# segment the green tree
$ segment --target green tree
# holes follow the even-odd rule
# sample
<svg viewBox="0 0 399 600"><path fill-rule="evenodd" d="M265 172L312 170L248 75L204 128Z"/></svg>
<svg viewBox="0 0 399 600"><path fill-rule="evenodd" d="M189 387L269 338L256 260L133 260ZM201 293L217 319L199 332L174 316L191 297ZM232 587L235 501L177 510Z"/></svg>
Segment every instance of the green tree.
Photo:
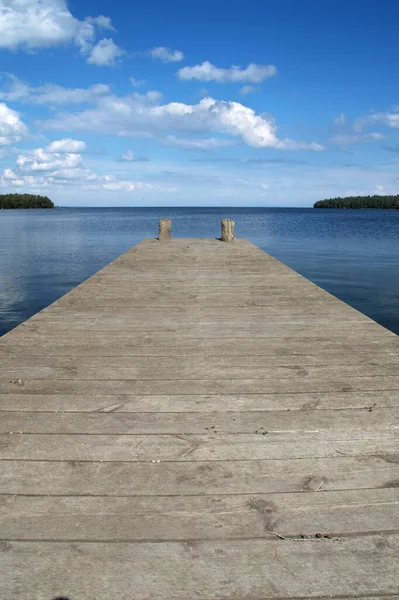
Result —
<svg viewBox="0 0 399 600"><path fill-rule="evenodd" d="M23 194L13 193L11 194L0 195L0 209L25 209L48 208L54 208L53 202L46 196L37 195L31 194Z"/></svg>
<svg viewBox="0 0 399 600"><path fill-rule="evenodd" d="M341 198L342 197L333 198L319 201L314 204L314 208L338 208L363 209L368 208L377 209L399 209L399 195L384 196L378 195L371 196L353 196Z"/></svg>

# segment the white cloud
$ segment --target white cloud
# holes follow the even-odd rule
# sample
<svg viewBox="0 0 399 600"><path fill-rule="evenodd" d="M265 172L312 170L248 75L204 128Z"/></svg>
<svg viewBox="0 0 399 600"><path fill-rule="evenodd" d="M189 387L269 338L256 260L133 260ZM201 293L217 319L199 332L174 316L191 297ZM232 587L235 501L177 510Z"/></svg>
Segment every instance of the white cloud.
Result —
<svg viewBox="0 0 399 600"><path fill-rule="evenodd" d="M258 90L258 88L254 86L250 85L246 85L248 86L243 86L239 91L240 94L244 96L251 94Z"/></svg>
<svg viewBox="0 0 399 600"><path fill-rule="evenodd" d="M51 84L46 84L40 88L36 88L33 98L34 102L42 104L69 104L73 103L77 104L86 102L89 103L96 102L99 97L108 94L111 90L110 86L103 84L95 84L87 88L63 88L62 86Z"/></svg>
<svg viewBox="0 0 399 600"><path fill-rule="evenodd" d="M348 134L336 135L329 139L331 142L343 146L365 142L373 141L377 141L382 140L387 138L380 133L374 132L367 134Z"/></svg>
<svg viewBox="0 0 399 600"><path fill-rule="evenodd" d="M80 22L72 16L64 0L0 0L0 47L14 50L19 48L28 49L35 49L59 45L73 40L78 31Z"/></svg>
<svg viewBox="0 0 399 600"><path fill-rule="evenodd" d="M77 47L82 55L87 55L90 51L95 41L96 36L96 32L95 28L92 23L91 24L87 18L86 20L79 23L76 33L74 37L74 42Z"/></svg>
<svg viewBox="0 0 399 600"><path fill-rule="evenodd" d="M12 50L20 49L30 51L74 42L84 51L93 41L95 37L95 28L112 29L111 20L103 15L96 17L88 17L83 20L76 19L70 11L65 0L0 0L0 48Z"/></svg>
<svg viewBox="0 0 399 600"><path fill-rule="evenodd" d="M112 31L116 31L117 30L113 27L111 19L102 15L101 15L97 17L88 17L87 16L86 21L100 28Z"/></svg>
<svg viewBox="0 0 399 600"><path fill-rule="evenodd" d="M168 191L168 189L144 182L125 180L119 180L113 175L99 175L85 165L81 153L63 151L61 147L67 148L69 144L62 144L62 142L76 142L76 144L84 144L75 140L59 140L58 146L60 151L50 151L51 147L57 147L57 141L46 148L38 148L22 153L17 157L15 169L6 168L0 176L0 187L57 187L74 186L83 189L94 189L127 192L151 190Z"/></svg>
<svg viewBox="0 0 399 600"><path fill-rule="evenodd" d="M76 140L69 138L58 140L51 143L47 146L47 150L50 152L76 153L80 153L86 151L86 146L85 142Z"/></svg>
<svg viewBox="0 0 399 600"><path fill-rule="evenodd" d="M370 115L360 118L355 122L354 126L354 130L359 132L369 126L374 125L382 125L386 126L390 128L399 128L399 107L394 107L394 112L384 112L374 113Z"/></svg>
<svg viewBox="0 0 399 600"><path fill-rule="evenodd" d="M211 150L234 145L237 143L233 140L222 139L216 138L183 138L172 135L168 135L164 140L164 143L169 146L172 146L183 149L204 150Z"/></svg>
<svg viewBox="0 0 399 600"><path fill-rule="evenodd" d="M117 191L126 192L142 191L144 190L153 189L154 187L153 185L140 182L138 182L119 180L121 181L109 181L100 185L105 190L117 192Z"/></svg>
<svg viewBox="0 0 399 600"><path fill-rule="evenodd" d="M82 22L80 22L74 41L80 50L81 54L86 55L91 55L96 36L96 27L99 29L104 29L112 31L116 31L111 22L110 18L102 15L97 17L88 17Z"/></svg>
<svg viewBox="0 0 399 600"><path fill-rule="evenodd" d="M90 55L87 60L88 64L93 64L99 66L111 66L115 64L118 58L125 54L125 51L114 43L112 39L108 38L103 38L105 39L100 40L97 45L92 48Z"/></svg>
<svg viewBox="0 0 399 600"><path fill-rule="evenodd" d="M135 161L136 159L135 153L130 149L125 152L126 153L121 153L117 158L118 161L122 161L131 162Z"/></svg>
<svg viewBox="0 0 399 600"><path fill-rule="evenodd" d="M117 157L117 161L122 162L147 162L149 158L142 156L138 156L130 149L125 152L126 153L122 153Z"/></svg>
<svg viewBox="0 0 399 600"><path fill-rule="evenodd" d="M15 172L11 169L4 169L2 180L3 184L11 181L12 185L23 185L15 181L22 182L27 185L47 186L56 185L81 185L87 182L91 182L97 180L97 175L84 164L82 157L79 153L65 152L52 152L47 149L37 148L20 154L17 158Z"/></svg>
<svg viewBox="0 0 399 600"><path fill-rule="evenodd" d="M346 117L344 113L339 114L337 117L333 119L333 123L336 125L344 125L346 122Z"/></svg>
<svg viewBox="0 0 399 600"><path fill-rule="evenodd" d="M95 108L72 114L61 114L41 124L44 128L56 130L76 130L124 136L157 136L165 132L185 132L206 134L212 132L227 134L240 139L249 146L261 148L268 147L291 150L304 149L319 151L325 149L319 144L297 142L288 138L280 140L277 136L277 128L272 117L256 114L254 110L240 103L215 100L211 98L204 98L198 104L192 105L175 102L164 104L154 104L160 100L156 92L143 95L135 93L125 97L107 96L99 99Z"/></svg>
<svg viewBox="0 0 399 600"><path fill-rule="evenodd" d="M99 97L108 94L111 90L109 86L104 84L97 84L93 85L88 88L65 88L61 86L53 84L44 84L46 85L36 88L31 88L32 92L28 100L38 104L78 104L86 102L89 103L96 102Z"/></svg>
<svg viewBox="0 0 399 600"><path fill-rule="evenodd" d="M61 154L48 152L46 149L38 148L19 155L16 162L19 172L25 174L32 174L38 172L45 172L50 173L54 176L60 170L66 172L69 168L74 170L83 168L83 162L80 154L72 153Z"/></svg>
<svg viewBox="0 0 399 600"><path fill-rule="evenodd" d="M110 93L111 89L108 85L102 84L95 84L87 88L67 88L54 84L47 83L38 87L31 86L9 73L1 73L0 78L2 85L0 93L0 100L23 102L27 102L37 104L74 104L95 102L99 97Z"/></svg>
<svg viewBox="0 0 399 600"><path fill-rule="evenodd" d="M24 82L12 74L3 72L4 73L0 73L0 81L1 85L0 94L0 100L11 101L19 101L28 97L29 95L29 86Z"/></svg>
<svg viewBox="0 0 399 600"><path fill-rule="evenodd" d="M99 30L115 31L110 18L103 15L93 17L89 16L81 20L74 17L68 8L66 0L0 0L0 48L11 50L23 50L29 52L70 43L74 43L78 48L81 54L88 56L87 63L99 65L112 65L118 57L122 56L125 52L110 39L104 39L94 46L97 32Z"/></svg>
<svg viewBox="0 0 399 600"><path fill-rule="evenodd" d="M190 80L194 79L202 81L213 81L221 83L234 82L240 82L261 83L266 79L273 76L277 73L276 67L272 65L259 65L251 63L244 69L237 66L233 66L228 69L218 68L208 61L206 61L201 64L190 67L184 67L178 71L177 76L182 80Z"/></svg>
<svg viewBox="0 0 399 600"><path fill-rule="evenodd" d="M23 139L28 136L28 130L25 124L21 120L18 112L9 108L5 103L0 103L0 145L7 145L19 142Z"/></svg>
<svg viewBox="0 0 399 600"><path fill-rule="evenodd" d="M158 59L165 63L179 62L183 60L184 56L183 52L177 50L173 50L166 47L161 46L159 47L155 47L149 50L149 55L154 59Z"/></svg>

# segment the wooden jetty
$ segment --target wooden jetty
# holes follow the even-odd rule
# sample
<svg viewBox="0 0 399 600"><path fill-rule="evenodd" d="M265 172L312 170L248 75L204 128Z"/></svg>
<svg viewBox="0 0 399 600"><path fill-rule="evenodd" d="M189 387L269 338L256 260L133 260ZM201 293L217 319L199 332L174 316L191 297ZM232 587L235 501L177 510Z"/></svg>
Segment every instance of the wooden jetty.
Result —
<svg viewBox="0 0 399 600"><path fill-rule="evenodd" d="M161 224L160 239L147 239L0 340L0 599L5 600L50 600L60 596L75 600L245 600L324 598L399 599L399 412L398 337L324 291L245 240L169 239L170 223ZM232 223L224 225L225 239L232 239Z"/></svg>

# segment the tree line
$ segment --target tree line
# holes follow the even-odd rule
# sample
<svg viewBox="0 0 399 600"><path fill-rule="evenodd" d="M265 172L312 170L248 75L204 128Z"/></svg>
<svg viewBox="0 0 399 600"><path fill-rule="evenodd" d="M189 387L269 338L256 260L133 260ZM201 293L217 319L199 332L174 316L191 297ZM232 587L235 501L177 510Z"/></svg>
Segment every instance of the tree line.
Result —
<svg viewBox="0 0 399 600"><path fill-rule="evenodd" d="M333 198L319 201L314 204L314 208L342 208L361 209L365 208L382 209L399 209L399 195L381 196L383 195L376 195L372 196L353 196L341 198L342 197Z"/></svg>
<svg viewBox="0 0 399 600"><path fill-rule="evenodd" d="M54 208L53 202L46 196L37 195L31 194L23 194L13 193L11 194L0 195L0 209L25 209L48 208Z"/></svg>

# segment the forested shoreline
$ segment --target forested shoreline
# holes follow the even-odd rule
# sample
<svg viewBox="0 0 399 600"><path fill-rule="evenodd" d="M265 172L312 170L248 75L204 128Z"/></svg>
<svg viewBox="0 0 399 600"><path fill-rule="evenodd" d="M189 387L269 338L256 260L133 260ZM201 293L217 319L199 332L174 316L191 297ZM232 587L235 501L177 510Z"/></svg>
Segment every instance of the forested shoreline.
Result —
<svg viewBox="0 0 399 600"><path fill-rule="evenodd" d="M53 202L46 196L37 195L31 194L22 194L15 193L11 194L0 195L0 209L37 209L41 208L43 209L54 208Z"/></svg>
<svg viewBox="0 0 399 600"><path fill-rule="evenodd" d="M393 195L387 196L376 195L372 196L362 196L338 197L319 201L314 204L314 208L341 208L362 209L366 208L381 209L399 209L399 195Z"/></svg>

